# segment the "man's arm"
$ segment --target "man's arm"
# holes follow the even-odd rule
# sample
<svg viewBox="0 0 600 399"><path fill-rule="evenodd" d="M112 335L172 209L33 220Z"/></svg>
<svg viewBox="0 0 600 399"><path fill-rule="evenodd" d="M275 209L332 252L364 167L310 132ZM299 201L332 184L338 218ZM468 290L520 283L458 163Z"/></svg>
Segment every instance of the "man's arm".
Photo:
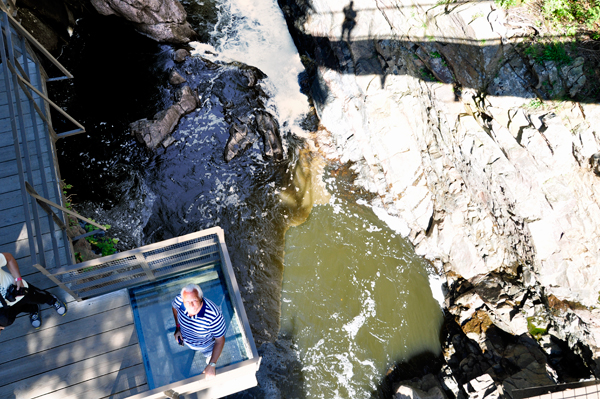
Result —
<svg viewBox="0 0 600 399"><path fill-rule="evenodd" d="M183 339L180 330L180 325L178 319L177 311L176 309L172 307L173 316L174 318L176 327L174 335L176 341L181 345L181 344L183 341Z"/></svg>
<svg viewBox="0 0 600 399"><path fill-rule="evenodd" d="M12 276L15 278L15 285L19 288L20 288L24 287L19 268L17 262L11 253L2 253L6 259L7 263L7 267Z"/></svg>
<svg viewBox="0 0 600 399"><path fill-rule="evenodd" d="M215 343L213 349L211 358L209 363L216 363L219 357L222 352L225 342L225 336L221 336L223 337L215 338ZM204 372L207 376L208 380L216 375L216 366L209 365L208 364L204 370Z"/></svg>

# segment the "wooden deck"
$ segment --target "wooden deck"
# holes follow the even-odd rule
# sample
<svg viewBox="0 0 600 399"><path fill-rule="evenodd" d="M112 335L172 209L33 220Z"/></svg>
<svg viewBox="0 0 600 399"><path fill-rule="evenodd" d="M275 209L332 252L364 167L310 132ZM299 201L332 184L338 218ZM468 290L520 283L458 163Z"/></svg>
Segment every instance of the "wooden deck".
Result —
<svg viewBox="0 0 600 399"><path fill-rule="evenodd" d="M123 290L81 302L75 301L33 268L24 267L29 273L23 278L40 288L46 289L67 301L68 311L64 318L57 315L54 310L45 306L42 311L43 325L38 331L30 326L28 315L21 315L14 324L0 333L0 344L3 348L0 363L0 398L5 399L55 398L59 399L92 398L123 398L148 390L145 372L127 292Z"/></svg>

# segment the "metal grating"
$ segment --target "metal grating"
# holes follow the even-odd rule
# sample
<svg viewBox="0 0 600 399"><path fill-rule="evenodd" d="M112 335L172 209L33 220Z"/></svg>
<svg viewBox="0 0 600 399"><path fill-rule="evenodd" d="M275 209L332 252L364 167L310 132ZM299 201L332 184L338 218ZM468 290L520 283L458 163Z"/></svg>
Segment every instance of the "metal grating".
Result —
<svg viewBox="0 0 600 399"><path fill-rule="evenodd" d="M59 280L77 300L82 300L124 288L131 287L150 282L157 279L220 263L222 254L221 245L225 246L222 229L216 227L210 229L194 233L142 247L129 251L65 267L52 271L53 276Z"/></svg>

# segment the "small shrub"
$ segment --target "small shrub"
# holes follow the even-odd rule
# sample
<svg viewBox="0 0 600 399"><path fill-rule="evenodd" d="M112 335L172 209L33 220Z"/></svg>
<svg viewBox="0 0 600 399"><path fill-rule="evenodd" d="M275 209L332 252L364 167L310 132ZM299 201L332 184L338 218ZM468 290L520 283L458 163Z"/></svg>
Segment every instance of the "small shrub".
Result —
<svg viewBox="0 0 600 399"><path fill-rule="evenodd" d="M116 246L119 241L117 238L112 238L106 237L104 232L99 233L91 236L86 237L86 240L94 247L104 256L111 255L117 252ZM97 227L87 223L84 227L87 232L91 232L97 229ZM108 230L111 226L105 223L104 227ZM95 222L92 218L91 220Z"/></svg>
<svg viewBox="0 0 600 399"><path fill-rule="evenodd" d="M533 58L536 62L541 64L545 61L553 61L559 65L571 64L572 58L568 55L564 44L560 42L552 42L550 43L540 43L529 46L525 51L525 53Z"/></svg>
<svg viewBox="0 0 600 399"><path fill-rule="evenodd" d="M75 194L70 194L69 195L68 190L72 189L73 185L65 183L63 179L62 184L62 191L64 196L65 202L65 208L71 210L72 210L72 196Z"/></svg>
<svg viewBox="0 0 600 399"><path fill-rule="evenodd" d="M495 3L500 6L506 9L514 6L517 4L517 0L495 0Z"/></svg>
<svg viewBox="0 0 600 399"><path fill-rule="evenodd" d="M537 109L543 106L543 102L540 99L536 98L534 99L532 99L527 106L527 108L533 109ZM547 85L547 82L543 82L546 83Z"/></svg>
<svg viewBox="0 0 600 399"><path fill-rule="evenodd" d="M542 9L542 11L547 18L558 21L562 20L573 21L575 18L573 14L571 4L569 0L545 0Z"/></svg>

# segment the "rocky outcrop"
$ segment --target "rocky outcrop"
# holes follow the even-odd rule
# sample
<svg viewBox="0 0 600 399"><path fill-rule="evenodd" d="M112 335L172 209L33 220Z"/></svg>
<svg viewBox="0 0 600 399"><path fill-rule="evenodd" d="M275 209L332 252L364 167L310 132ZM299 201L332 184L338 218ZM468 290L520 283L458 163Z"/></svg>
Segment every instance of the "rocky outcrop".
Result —
<svg viewBox="0 0 600 399"><path fill-rule="evenodd" d="M565 344L588 368L600 376L600 329L597 306L600 289L600 270L595 266L600 256L600 180L593 170L600 144L597 130L600 106L576 102L543 102L564 95L577 96L584 87L583 60L578 58L547 62L519 45L520 37L536 31L535 24L523 19L524 10L515 9L521 21L489 2L437 4L415 1L411 8L393 0L379 1L376 8L357 2L352 3L356 14L349 41L343 34L346 2L296 0L282 4L294 37L313 75L312 94L324 132L315 139L320 150L328 156L353 164L358 184L379 195L381 205L403 222L402 232L448 281L448 309L476 343L476 349L488 351L485 337L491 326L515 337L538 337L527 345L544 347L544 339ZM526 367L510 367L501 374L478 368L463 384L489 373L506 391L535 381L556 382L546 371L550 354L540 351ZM505 348L498 352L499 359L508 354L519 357Z"/></svg>
<svg viewBox="0 0 600 399"><path fill-rule="evenodd" d="M101 15L116 15L125 19L133 23L139 32L159 42L180 43L188 43L196 34L186 20L187 15L183 7L179 1L175 0L91 0L92 5Z"/></svg>
<svg viewBox="0 0 600 399"><path fill-rule="evenodd" d="M145 144L148 148L153 149L162 143L167 147L171 141L165 141L178 124L181 117L193 111L197 105L197 101L196 94L191 90L189 86L184 86L181 91L179 97L179 101L165 110L161 111L154 116L153 120L143 119L133 122L130 126L132 135L136 137L140 143Z"/></svg>

